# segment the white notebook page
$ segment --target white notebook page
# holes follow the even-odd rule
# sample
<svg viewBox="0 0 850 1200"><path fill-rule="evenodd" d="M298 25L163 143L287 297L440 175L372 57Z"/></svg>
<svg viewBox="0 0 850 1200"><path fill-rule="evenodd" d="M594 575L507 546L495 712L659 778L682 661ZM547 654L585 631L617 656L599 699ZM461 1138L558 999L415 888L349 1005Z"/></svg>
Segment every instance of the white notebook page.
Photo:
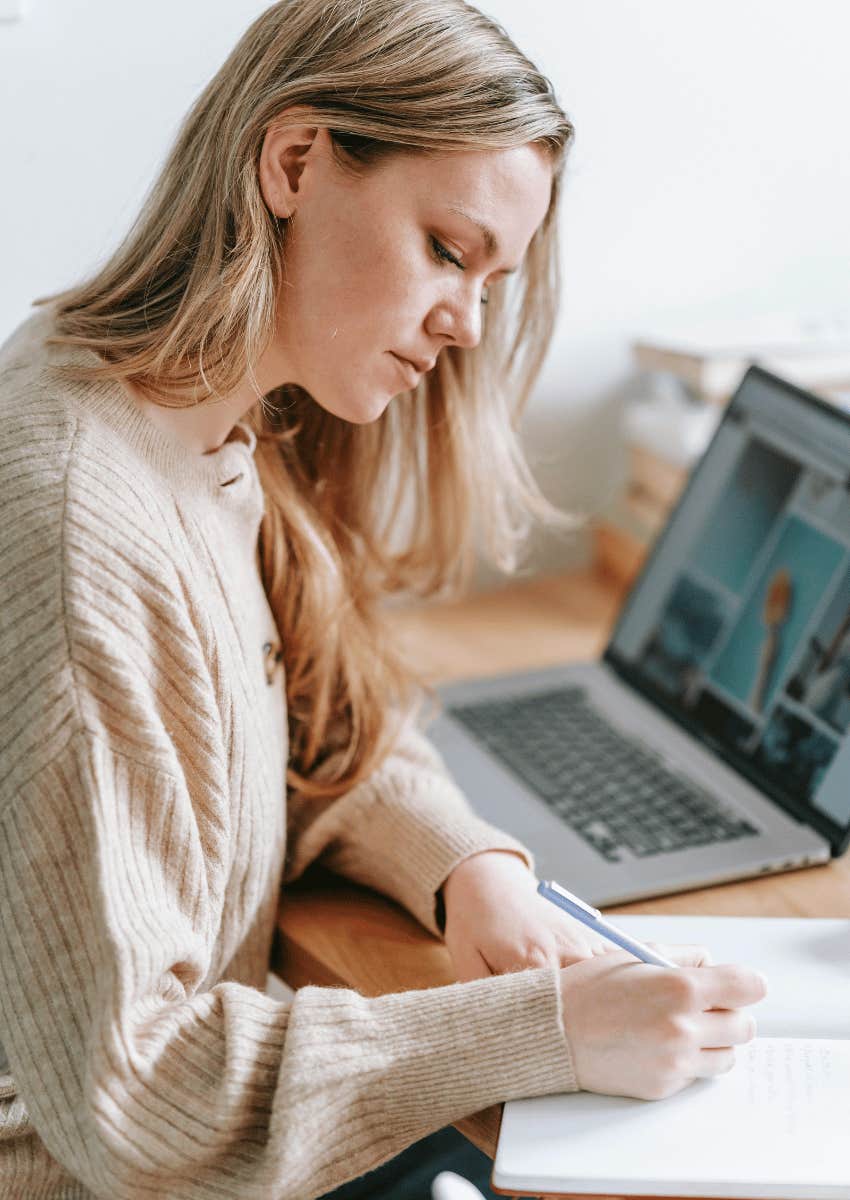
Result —
<svg viewBox="0 0 850 1200"><path fill-rule="evenodd" d="M584 1093L511 1102L505 1109L493 1179L497 1187L546 1192L584 1192L717 1197L795 1197L804 1200L850 1197L850 1146L847 1139L850 1091L850 1040L759 1038L739 1050L735 1069L724 1077L699 1081L667 1100L652 1102Z"/></svg>

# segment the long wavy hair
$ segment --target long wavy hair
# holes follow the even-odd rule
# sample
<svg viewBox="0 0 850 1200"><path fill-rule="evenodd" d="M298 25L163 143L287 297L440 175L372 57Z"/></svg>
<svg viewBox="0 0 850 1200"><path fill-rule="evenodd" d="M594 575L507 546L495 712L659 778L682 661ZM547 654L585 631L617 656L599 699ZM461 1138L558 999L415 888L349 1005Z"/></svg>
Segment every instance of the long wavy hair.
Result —
<svg viewBox="0 0 850 1200"><path fill-rule="evenodd" d="M381 630L381 601L391 593L424 596L454 592L468 581L478 548L506 573L515 569L521 545L534 519L561 525L570 520L544 499L524 459L516 431L551 335L559 289L556 209L564 156L573 131L548 82L498 25L463 0L280 0L257 18L194 104L124 243L89 280L40 302L56 305L55 341L95 351L103 364L73 368L76 377L122 380L152 391L166 408L196 404L199 384L208 396L225 395L250 375L275 328L276 301L286 255L287 227L266 209L257 169L265 132L290 110L309 108L311 121L328 129L338 160L362 172L389 155L540 145L550 154L555 176L550 207L515 278L491 292L481 341L474 350L447 347L415 391L396 399L375 422L357 426L330 414L299 388L284 387L260 397L246 418L257 435L256 461L266 500L259 541L262 579L281 636L286 674L290 751L288 784L308 796L334 798L368 777L390 750L399 725L422 698L424 687Z"/></svg>

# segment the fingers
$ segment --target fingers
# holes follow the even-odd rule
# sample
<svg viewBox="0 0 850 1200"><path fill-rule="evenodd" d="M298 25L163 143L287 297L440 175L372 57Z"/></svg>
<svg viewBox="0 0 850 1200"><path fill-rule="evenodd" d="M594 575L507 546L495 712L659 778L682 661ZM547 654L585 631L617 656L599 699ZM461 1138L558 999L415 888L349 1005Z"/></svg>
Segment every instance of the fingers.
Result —
<svg viewBox="0 0 850 1200"><path fill-rule="evenodd" d="M670 1094L673 1087L677 1090L697 1078L709 1078L726 1074L734 1068L736 1061L736 1046L749 1042L755 1034L755 1021L747 1013L718 1011L705 1014L694 1023L692 1040L702 1044L701 1048L677 1052L678 1065L672 1076L665 1083L663 1095Z"/></svg>
<svg viewBox="0 0 850 1200"><path fill-rule="evenodd" d="M716 1010L704 1013L698 1020L696 1030L703 1047L697 1054L696 1076L709 1077L725 1074L732 1070L736 1061L735 1046L745 1045L756 1036L756 1020L749 1012Z"/></svg>
<svg viewBox="0 0 850 1200"><path fill-rule="evenodd" d="M678 1093L700 1078L711 1078L729 1073L735 1067L736 1059L734 1048L702 1050L688 1062L665 1074L647 1083L645 1078L642 1085L638 1088L631 1087L621 1094L634 1095L641 1099L654 1100L665 1099Z"/></svg>
<svg viewBox="0 0 850 1200"><path fill-rule="evenodd" d="M598 956L616 948L613 944L602 938L591 933L572 918L567 918L572 924L557 931L553 939L551 959L555 964L565 967L588 958Z"/></svg>
<svg viewBox="0 0 850 1200"><path fill-rule="evenodd" d="M688 944L680 945L670 945L662 943L648 942L647 944L662 956L670 959L683 967L698 967L712 964L713 960L710 952L705 946Z"/></svg>
<svg viewBox="0 0 850 1200"><path fill-rule="evenodd" d="M722 1049L745 1044L752 1040L756 1034L756 1022L751 1013L743 1011L715 1010L701 1014L695 1021L695 1031L702 1049Z"/></svg>
<svg viewBox="0 0 850 1200"><path fill-rule="evenodd" d="M703 1002L701 1006L705 1009L713 1008L730 1009L757 1003L764 998L767 992L767 981L761 973L741 966L724 964L711 966L694 974L693 979Z"/></svg>
<svg viewBox="0 0 850 1200"><path fill-rule="evenodd" d="M736 1061L735 1051L731 1048L720 1048L716 1049L705 1049L699 1052L695 1069L695 1075L699 1078L707 1078L725 1074L732 1070Z"/></svg>
<svg viewBox="0 0 850 1200"><path fill-rule="evenodd" d="M756 1003L765 997L766 991L766 981L760 973L741 966L726 964L664 971L656 982L656 994L679 1012L698 1012L714 1009L733 1009Z"/></svg>

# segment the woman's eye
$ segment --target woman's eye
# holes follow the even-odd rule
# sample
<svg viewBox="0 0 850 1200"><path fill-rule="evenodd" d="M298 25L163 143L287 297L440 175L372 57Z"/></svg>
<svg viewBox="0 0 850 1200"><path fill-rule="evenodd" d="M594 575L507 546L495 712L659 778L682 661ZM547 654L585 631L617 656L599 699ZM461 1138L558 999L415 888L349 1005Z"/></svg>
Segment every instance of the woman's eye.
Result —
<svg viewBox="0 0 850 1200"><path fill-rule="evenodd" d="M441 262L448 262L455 266L462 271L466 269L463 263L455 256L436 238L431 235L430 240L433 252L436 259Z"/></svg>
<svg viewBox="0 0 850 1200"><path fill-rule="evenodd" d="M430 236L430 241L433 253L438 262L443 263L448 262L455 266L462 271L466 271L466 266L454 255L434 236ZM489 301L489 287L485 287L480 298L481 305L486 305Z"/></svg>

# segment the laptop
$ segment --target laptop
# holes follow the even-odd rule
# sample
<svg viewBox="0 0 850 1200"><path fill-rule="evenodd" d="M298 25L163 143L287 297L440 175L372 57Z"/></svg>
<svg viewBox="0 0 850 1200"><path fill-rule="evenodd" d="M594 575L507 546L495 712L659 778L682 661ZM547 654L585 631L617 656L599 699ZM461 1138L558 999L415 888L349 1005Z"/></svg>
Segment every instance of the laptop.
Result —
<svg viewBox="0 0 850 1200"><path fill-rule="evenodd" d="M625 603L602 660L452 684L438 689L444 709L426 731L479 815L518 837L534 852L538 877L556 879L597 907L821 863L843 852L850 839L850 415L754 365L748 370Z"/></svg>

